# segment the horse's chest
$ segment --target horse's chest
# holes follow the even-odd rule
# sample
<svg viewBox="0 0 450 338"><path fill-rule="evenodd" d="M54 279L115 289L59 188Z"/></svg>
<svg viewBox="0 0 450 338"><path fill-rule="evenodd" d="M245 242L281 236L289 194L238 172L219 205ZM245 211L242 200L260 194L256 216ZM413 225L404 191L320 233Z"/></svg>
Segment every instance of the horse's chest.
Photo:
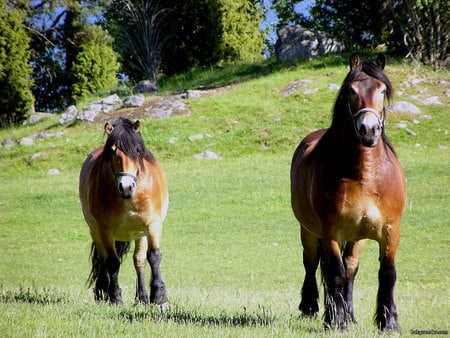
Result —
<svg viewBox="0 0 450 338"><path fill-rule="evenodd" d="M335 225L344 233L348 232L348 237L358 236L367 237L377 236L385 220L381 207L379 196L376 190L372 187L367 187L357 182L343 179L335 196L337 219L340 221Z"/></svg>
<svg viewBox="0 0 450 338"><path fill-rule="evenodd" d="M133 211L128 211L121 214L121 216L117 218L117 224L114 237L118 240L125 241L129 241L133 240L138 239L148 234L148 230L147 225L143 218L141 214Z"/></svg>

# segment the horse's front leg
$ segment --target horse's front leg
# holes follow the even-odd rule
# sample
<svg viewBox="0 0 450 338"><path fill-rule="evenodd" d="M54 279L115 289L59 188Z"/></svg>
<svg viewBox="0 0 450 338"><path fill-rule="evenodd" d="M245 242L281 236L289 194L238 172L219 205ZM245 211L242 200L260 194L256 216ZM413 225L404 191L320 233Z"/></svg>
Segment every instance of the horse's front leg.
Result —
<svg viewBox="0 0 450 338"><path fill-rule="evenodd" d="M344 287L346 279L345 270L341 255L340 244L335 240L324 238L326 239L322 239L322 249L321 266L325 292L325 322L326 328L333 328L337 327L343 330L346 328L348 319L348 313L344 295Z"/></svg>
<svg viewBox="0 0 450 338"><path fill-rule="evenodd" d="M147 238L145 236L135 241L135 248L133 258L135 268L136 272L136 300L145 304L149 303L148 302L148 295L147 290L145 284L145 269L147 262L147 253L148 247Z"/></svg>
<svg viewBox="0 0 450 338"><path fill-rule="evenodd" d="M317 314L319 310L318 300L319 296L316 278L316 271L319 263L318 248L318 238L308 231L301 227L301 238L303 249L303 263L305 270L305 276L302 288L301 302L299 306L299 309L304 315L313 316Z"/></svg>
<svg viewBox="0 0 450 338"><path fill-rule="evenodd" d="M394 300L394 290L396 279L395 256L398 246L400 234L399 226L389 226L383 233L381 240L379 241L380 253L380 267L378 275L379 281L379 286L377 298L376 322L378 326L382 331L393 332L399 332L400 330L397 319L397 312Z"/></svg>
<svg viewBox="0 0 450 338"><path fill-rule="evenodd" d="M112 304L117 305L122 304L121 290L119 286L118 279L119 272L120 266L120 259L115 253L111 253L107 258L105 262L106 269L108 272L110 279L108 290L109 299Z"/></svg>
<svg viewBox="0 0 450 338"><path fill-rule="evenodd" d="M150 284L150 302L157 305L162 306L167 305L168 301L165 288L165 284L161 275L160 268L162 256L159 245L162 225L160 224L159 226L152 228L148 237L148 245L147 258L151 268L152 274Z"/></svg>
<svg viewBox="0 0 450 338"><path fill-rule="evenodd" d="M346 279L344 289L344 297L347 307L350 318L353 322L356 322L354 315L353 298L353 287L355 278L358 271L359 265L359 258L367 242L367 239L365 239L355 242L348 242L345 247L343 255L343 260L346 272Z"/></svg>

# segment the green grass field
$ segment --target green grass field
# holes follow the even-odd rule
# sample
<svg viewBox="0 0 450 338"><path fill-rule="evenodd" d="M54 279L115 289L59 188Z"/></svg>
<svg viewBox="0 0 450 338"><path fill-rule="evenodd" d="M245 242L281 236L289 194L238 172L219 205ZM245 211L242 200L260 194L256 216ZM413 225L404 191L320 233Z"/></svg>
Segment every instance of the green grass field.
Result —
<svg viewBox="0 0 450 338"><path fill-rule="evenodd" d="M190 101L193 114L187 117L143 121L143 139L165 167L169 184L170 206L163 233L162 250L163 256L162 271L168 291L171 308L165 311L134 304L135 277L130 254L122 266L120 276L124 305L117 307L95 303L92 292L85 284L90 268L89 261L90 237L78 201L78 173L85 156L104 141L102 126L77 123L70 126L59 126L56 117L35 125L0 131L0 141L6 138L18 139L43 130L53 133L64 132L62 137L39 140L31 147L0 148L0 332L3 337L49 336L192 337L206 336L243 337L357 336L364 337L379 335L373 322L377 289L378 247L373 241L365 248L355 286L355 313L358 323L343 333L323 331L321 319L302 318L298 310L303 274L299 228L290 208L289 183L290 158L297 144L311 130L328 126L336 92L328 91L329 83L340 84L345 74L345 58L327 57L310 62L283 66L270 64L190 74L166 82L166 90L204 85L210 86L234 83L228 92ZM420 87L407 87L404 96L395 99L412 101L433 118L413 123L414 116L388 115L387 132L398 153L408 179L408 200L402 223L402 236L397 258L397 284L395 293L402 335L409 336L415 330L449 331L449 296L450 274L448 269L449 253L450 150L441 146L449 146L448 98L442 97L442 105L423 105L410 97L425 92L430 96L442 94L442 80L449 81L448 73L435 73L423 68L414 74L412 66L398 61L387 65L386 72L397 90L411 76L427 79ZM297 79L313 79L317 94L305 95L301 89L287 98L280 94L286 85ZM216 152L224 159L215 161L193 160L192 155L208 149ZM404 120L417 134L414 138L394 125ZM186 138L195 134L208 134L212 137L192 142ZM59 168L61 175L47 175L49 168ZM32 161L29 156L36 153L42 155Z"/></svg>

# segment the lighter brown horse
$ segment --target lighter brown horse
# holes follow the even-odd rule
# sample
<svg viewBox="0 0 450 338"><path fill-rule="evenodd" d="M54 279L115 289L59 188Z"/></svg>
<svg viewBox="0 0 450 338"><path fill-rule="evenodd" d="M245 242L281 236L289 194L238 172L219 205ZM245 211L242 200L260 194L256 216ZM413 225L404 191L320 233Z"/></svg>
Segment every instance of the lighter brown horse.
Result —
<svg viewBox="0 0 450 338"><path fill-rule="evenodd" d="M137 276L136 299L144 304L149 302L162 306L168 302L160 268L161 257L160 244L163 223L168 209L168 188L164 172L153 154L147 150L140 134L140 121L134 123L126 119L119 119L111 123L105 123L106 142L103 146L95 150L87 157L80 172L79 193L83 214L88 225L93 242L91 251L92 267L90 278L90 285L94 284L95 300L109 300L113 305L122 303L121 291L118 281L118 277L121 261L129 246L129 241L135 241L134 262ZM147 260L151 267L150 300L145 285L145 269Z"/></svg>
<svg viewBox="0 0 450 338"><path fill-rule="evenodd" d="M383 72L386 62L385 56L381 53L375 61L361 61L355 52L349 59L350 71L343 82L334 107L332 123L328 129L318 130L305 137L294 153L291 168L291 203L294 214L301 225L301 240L303 247L303 262L306 273L302 289L302 298L299 308L305 315L315 315L319 311L317 286L315 274L320 260L325 294L325 327L345 329L349 321L355 321L353 305L353 283L358 270L359 258L368 239L377 241L379 245L379 284L375 320L378 327L384 331L399 331L396 307L394 301L394 288L396 280L395 258L400 236L400 220L404 209L406 197L406 185L403 170L392 147L385 134L386 101L391 98L393 90L390 81Z"/></svg>

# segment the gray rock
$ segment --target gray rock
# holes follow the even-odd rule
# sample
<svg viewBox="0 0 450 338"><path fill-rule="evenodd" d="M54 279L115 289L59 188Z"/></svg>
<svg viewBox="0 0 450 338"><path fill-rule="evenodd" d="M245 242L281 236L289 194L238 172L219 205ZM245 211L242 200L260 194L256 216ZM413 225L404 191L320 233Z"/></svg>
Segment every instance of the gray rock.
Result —
<svg viewBox="0 0 450 338"><path fill-rule="evenodd" d="M38 133L34 135L34 138L40 139L44 139L57 137L61 137L63 134L62 132L52 133L48 133L44 131L40 132L38 132Z"/></svg>
<svg viewBox="0 0 450 338"><path fill-rule="evenodd" d="M328 36L324 33L319 31L310 31L298 25L293 26L286 26L281 28L277 31L278 39L275 45L275 50L278 60L283 61L298 59L308 60L314 57L330 53L340 53L345 51L345 45L341 42Z"/></svg>
<svg viewBox="0 0 450 338"><path fill-rule="evenodd" d="M25 138L21 138L18 143L21 145L26 146L30 146L34 145L34 141L32 137L23 137Z"/></svg>
<svg viewBox="0 0 450 338"><path fill-rule="evenodd" d="M414 114L420 114L420 110L418 107L411 103L406 101L398 101L400 102L396 102L391 106L391 110L395 112L407 113Z"/></svg>
<svg viewBox="0 0 450 338"><path fill-rule="evenodd" d="M222 158L212 151L208 151L210 150L194 155L193 156L194 159L201 159L214 160L218 160Z"/></svg>
<svg viewBox="0 0 450 338"><path fill-rule="evenodd" d="M29 162L32 162L41 157L41 154L40 153L36 153L29 156Z"/></svg>
<svg viewBox="0 0 450 338"><path fill-rule="evenodd" d="M122 102L122 100L120 98L116 93L105 98L100 99L92 103L96 104L107 105L112 105L112 106L121 104Z"/></svg>
<svg viewBox="0 0 450 338"><path fill-rule="evenodd" d="M133 93L153 93L157 91L157 84L153 82L148 80L143 80L145 81L141 81L132 88Z"/></svg>
<svg viewBox="0 0 450 338"><path fill-rule="evenodd" d="M199 134L195 135L193 135L188 137L188 140L192 142L196 140L198 140L203 139L203 135Z"/></svg>
<svg viewBox="0 0 450 338"><path fill-rule="evenodd" d="M413 131L407 128L405 128L405 132L410 135L413 136L417 136L417 134Z"/></svg>
<svg viewBox="0 0 450 338"><path fill-rule="evenodd" d="M424 105L441 105L442 103L439 98L438 96L432 96L430 97L425 99L423 102Z"/></svg>
<svg viewBox="0 0 450 338"><path fill-rule="evenodd" d="M303 79L301 80L297 80L290 83L282 90L283 96L287 97L288 96L298 89L298 88L306 86L312 82L314 80L307 79Z"/></svg>
<svg viewBox="0 0 450 338"><path fill-rule="evenodd" d="M138 95L136 95L130 96L124 99L122 106L122 108L128 108L137 107L141 107L143 104L145 100L145 99L144 95L140 94Z"/></svg>
<svg viewBox="0 0 450 338"><path fill-rule="evenodd" d="M7 149L12 148L15 144L16 143L12 140L8 138L6 139L1 143L4 148L9 148Z"/></svg>
<svg viewBox="0 0 450 338"><path fill-rule="evenodd" d="M72 105L71 104L61 116L59 120L59 123L62 125L67 123L73 120L77 117L78 113L78 110L76 106Z"/></svg>
<svg viewBox="0 0 450 338"><path fill-rule="evenodd" d="M39 113L34 113L29 117L27 121L24 122L24 125L29 124L34 124L44 119L49 118L53 116L53 114L49 113L41 113L37 112Z"/></svg>
<svg viewBox="0 0 450 338"><path fill-rule="evenodd" d="M328 89L331 91L336 91L340 89L340 86L336 84L330 84L329 86L328 84Z"/></svg>
<svg viewBox="0 0 450 338"><path fill-rule="evenodd" d="M47 173L47 174L52 175L59 175L60 173L61 172L57 169L53 168L51 169L49 169Z"/></svg>
<svg viewBox="0 0 450 338"><path fill-rule="evenodd" d="M103 105L99 104L91 104L88 106L84 107L82 111L79 113L77 117L79 120L93 122L95 118L103 109Z"/></svg>
<svg viewBox="0 0 450 338"><path fill-rule="evenodd" d="M303 94L307 95L316 93L318 90L318 88L308 88L303 90Z"/></svg>

